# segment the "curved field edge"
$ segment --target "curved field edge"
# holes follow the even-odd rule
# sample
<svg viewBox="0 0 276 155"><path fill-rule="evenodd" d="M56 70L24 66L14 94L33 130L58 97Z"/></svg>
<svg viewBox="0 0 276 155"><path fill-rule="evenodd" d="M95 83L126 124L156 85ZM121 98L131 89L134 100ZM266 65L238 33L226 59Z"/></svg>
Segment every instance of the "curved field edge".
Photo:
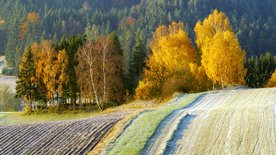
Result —
<svg viewBox="0 0 276 155"><path fill-rule="evenodd" d="M120 137L115 141L114 146L110 147L112 148L103 152L101 153L103 154L118 154L123 155L138 154L142 151L146 144L148 139L152 136L160 123L163 120L170 114L174 111L178 109L182 108L188 105L197 99L201 94L190 94L186 96L178 103L168 106L161 107L160 109L153 111L144 113L138 116L129 127L127 127Z"/></svg>
<svg viewBox="0 0 276 155"><path fill-rule="evenodd" d="M102 139L95 147L95 148L88 153L88 155L100 154L102 152L112 143L118 138L123 131L132 121L134 119L144 111L142 110L136 110L131 113L126 117L120 121L115 124L114 126Z"/></svg>

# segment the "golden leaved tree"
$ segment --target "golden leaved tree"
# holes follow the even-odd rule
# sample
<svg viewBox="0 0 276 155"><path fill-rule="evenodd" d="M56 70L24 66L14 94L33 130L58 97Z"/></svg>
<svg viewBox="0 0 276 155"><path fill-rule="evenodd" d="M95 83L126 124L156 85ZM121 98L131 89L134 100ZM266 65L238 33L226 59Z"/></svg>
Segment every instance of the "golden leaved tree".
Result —
<svg viewBox="0 0 276 155"><path fill-rule="evenodd" d="M147 62L147 69L145 69L143 78L139 83L138 87L136 90L136 98L143 99L148 99L157 96L164 95L168 95L179 89L186 91L190 90L189 89L189 84L192 80L191 75L190 65L195 63L195 51L187 34L184 30L184 24L180 22L179 23L173 22L168 27L164 26L159 26L153 36L150 46L152 52Z"/></svg>
<svg viewBox="0 0 276 155"><path fill-rule="evenodd" d="M34 55L34 58L36 70L36 80L37 85L47 90L44 90L47 96L47 100L54 101L54 95L57 95L62 96L63 94L64 87L68 82L68 74L67 69L68 61L68 57L65 50L57 51L56 52L52 46L52 42L50 41L45 40L39 45L38 43L34 43L32 46L32 51Z"/></svg>
<svg viewBox="0 0 276 155"><path fill-rule="evenodd" d="M244 77L246 73L244 66L245 56L245 52L241 48L238 41L237 37L233 31L231 26L229 20L224 13L214 10L214 12L210 15L202 22L198 22L195 27L196 38L196 42L202 53L202 58L201 63L205 70L208 77L212 80L214 84L218 84L222 87L245 83L244 82Z"/></svg>
<svg viewBox="0 0 276 155"><path fill-rule="evenodd" d="M267 84L267 87L276 87L276 69L273 74L272 75L272 76L269 80Z"/></svg>

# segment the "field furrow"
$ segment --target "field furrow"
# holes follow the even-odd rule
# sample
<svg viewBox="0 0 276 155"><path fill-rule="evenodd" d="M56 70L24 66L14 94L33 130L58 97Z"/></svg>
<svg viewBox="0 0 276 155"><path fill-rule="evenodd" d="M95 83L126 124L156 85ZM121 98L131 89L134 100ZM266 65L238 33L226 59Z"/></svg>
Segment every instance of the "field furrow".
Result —
<svg viewBox="0 0 276 155"><path fill-rule="evenodd" d="M129 112L123 112L121 113L116 113L108 115L104 115L91 118L60 122L42 123L38 124L22 125L0 127L0 129L2 132L0 137L0 154L10 155L17 154L26 154L30 155L35 154L52 154L50 155L59 154L85 154L92 150L95 146L101 139L117 122L125 117ZM4 136L2 133L6 133Z"/></svg>
<svg viewBox="0 0 276 155"><path fill-rule="evenodd" d="M276 94L276 89L258 89L256 90L229 90L211 94L207 94L201 102L195 107L189 110L189 114L194 115L195 117L184 132L183 134L176 143L174 149L168 154L272 154L276 153L275 145L276 141L275 128L275 116Z"/></svg>

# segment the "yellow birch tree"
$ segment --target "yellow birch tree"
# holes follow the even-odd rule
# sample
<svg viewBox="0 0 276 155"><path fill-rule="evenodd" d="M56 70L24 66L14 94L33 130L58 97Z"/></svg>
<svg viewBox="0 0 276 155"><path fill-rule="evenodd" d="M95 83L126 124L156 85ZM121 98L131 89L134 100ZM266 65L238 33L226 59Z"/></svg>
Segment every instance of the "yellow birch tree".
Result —
<svg viewBox="0 0 276 155"><path fill-rule="evenodd" d="M142 81L140 81L138 87L136 91L136 98L144 99L151 98L156 96L165 95L169 95L164 93L164 88L168 90L168 85L172 86L167 83L171 79L182 79L176 81L181 81L181 84L177 83L183 86L187 83L189 83L190 69L190 64L195 63L195 51L187 34L184 30L184 24L180 22L179 23L173 22L168 27L164 26L159 26L153 36L151 43L151 50L152 52L147 62L147 68L144 72L144 75ZM166 93L171 93L177 90L178 86L174 88L169 88L172 90ZM148 88L149 90L144 91Z"/></svg>
<svg viewBox="0 0 276 155"><path fill-rule="evenodd" d="M196 38L196 42L198 46L202 52L202 56L201 63L205 70L208 77L212 80L214 84L218 84L222 87L240 84L244 84L244 77L246 73L244 66L245 56L245 52L241 48L237 37L234 33L230 24L229 20L225 14L217 10L213 10L215 11L207 17L203 22L198 22L195 27Z"/></svg>

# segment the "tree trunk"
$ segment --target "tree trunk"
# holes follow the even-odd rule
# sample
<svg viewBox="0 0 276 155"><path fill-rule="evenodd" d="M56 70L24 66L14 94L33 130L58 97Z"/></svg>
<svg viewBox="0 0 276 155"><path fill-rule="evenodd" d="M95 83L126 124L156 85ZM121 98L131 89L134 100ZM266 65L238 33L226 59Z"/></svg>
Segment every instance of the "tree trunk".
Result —
<svg viewBox="0 0 276 155"><path fill-rule="evenodd" d="M94 95L96 102L100 111L102 111L102 109L101 109L99 100L97 92L94 81L94 77L93 72L92 65L90 65L90 78L91 82Z"/></svg>
<svg viewBox="0 0 276 155"><path fill-rule="evenodd" d="M103 75L103 102L106 102L106 48L104 48L103 55L102 65Z"/></svg>

